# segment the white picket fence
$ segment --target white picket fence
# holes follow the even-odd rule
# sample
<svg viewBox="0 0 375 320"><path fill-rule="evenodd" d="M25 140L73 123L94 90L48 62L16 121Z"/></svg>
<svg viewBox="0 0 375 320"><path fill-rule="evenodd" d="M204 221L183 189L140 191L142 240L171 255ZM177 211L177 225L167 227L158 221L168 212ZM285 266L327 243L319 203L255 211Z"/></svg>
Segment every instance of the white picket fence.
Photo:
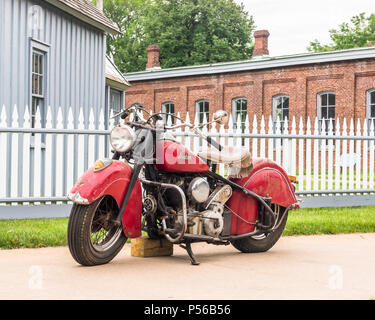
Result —
<svg viewBox="0 0 375 320"><path fill-rule="evenodd" d="M235 126L231 115L228 128L214 124L201 130L207 135L214 137L220 144L242 146L250 150L253 157L269 158L282 166L289 175L296 176L298 181L297 194L302 197L317 195L332 196L340 194L350 195L371 195L375 193L374 184L374 123L368 126L368 122L357 120L356 125L352 119L336 119L334 127L331 120L326 129L324 120L319 131L319 121L315 119L313 125L309 118L305 121L301 118L298 122L294 119L274 122L270 119L247 118L243 126ZM54 128L51 108L47 108L45 123L42 127L40 114L38 110L34 120L35 126L31 129L31 120L27 107L24 115L18 115L16 107L11 114L7 114L3 105L0 116L0 204L12 205L67 202L66 195L80 175L92 165L96 159L111 156L108 138L109 130L105 129L104 111L100 111L100 117L95 119L93 109L89 114L87 126L81 109L78 121L74 121L72 109L67 109L65 125L62 109L58 109ZM189 133L188 128L175 130L176 139L195 152L207 146L207 142ZM218 165L219 174L226 175L225 165ZM183 118L189 123L191 118L188 112ZM113 126L115 120L110 120L109 129ZM167 124L171 125L171 118L167 118ZM6 125L9 121L11 117L11 126Z"/></svg>

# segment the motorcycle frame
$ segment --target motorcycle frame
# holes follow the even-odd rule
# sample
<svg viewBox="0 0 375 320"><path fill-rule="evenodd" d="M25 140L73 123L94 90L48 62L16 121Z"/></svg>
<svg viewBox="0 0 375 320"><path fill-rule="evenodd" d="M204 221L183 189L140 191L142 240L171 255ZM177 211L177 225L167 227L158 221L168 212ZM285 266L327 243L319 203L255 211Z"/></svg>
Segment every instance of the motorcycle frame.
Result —
<svg viewBox="0 0 375 320"><path fill-rule="evenodd" d="M186 213L185 211L184 220L185 224L183 234L176 240L166 234L168 240L174 243L203 241L218 244L224 244L229 241L255 235L271 232L276 229L274 218L274 213L270 205L266 202L265 198L228 179L216 174L216 164L211 164L211 170L204 172L200 172L196 174L205 176L211 179L217 180L229 185L234 189L239 191L248 196L255 198L265 209L271 221L271 222L268 226L260 225L262 229L255 231L238 235L232 235L215 238L208 236L202 236L189 234L185 234L186 228ZM131 173L130 179L121 204L118 203L119 207L119 213L115 220L115 224L122 225L126 235L131 238L140 236L141 230L140 218L134 217L133 218L129 217L128 221L138 221L136 226L131 226L132 232L126 232L126 229L130 227L124 224L124 218L125 210L130 199L134 188L139 179L139 175L143 166L147 166L150 172L156 175L155 169L153 164L148 164L139 160L135 162L134 167ZM223 148L216 141L208 137L205 137L207 142L220 150ZM115 160L119 160L122 155L116 151L111 159ZM155 133L155 129L137 124L139 128L150 130ZM157 181L141 181L141 183L151 183L158 184L163 187L162 183L158 183ZM296 204L293 204L285 209L284 216L290 208ZM143 200L141 195L139 200L142 202ZM167 188L167 183L163 186ZM189 173L194 175L194 172ZM132 213L133 215L139 213ZM142 211L140 213L142 216Z"/></svg>

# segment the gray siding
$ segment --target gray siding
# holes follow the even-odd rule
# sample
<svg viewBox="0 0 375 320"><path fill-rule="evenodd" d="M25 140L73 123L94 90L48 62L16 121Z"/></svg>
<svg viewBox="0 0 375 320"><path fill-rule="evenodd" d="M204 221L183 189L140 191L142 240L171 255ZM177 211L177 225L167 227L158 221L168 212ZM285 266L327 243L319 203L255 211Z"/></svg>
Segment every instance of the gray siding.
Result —
<svg viewBox="0 0 375 320"><path fill-rule="evenodd" d="M105 35L103 31L94 28L84 23L43 1L15 0L0 0L0 106L5 105L9 112L16 105L22 118L26 106L31 104L31 40L48 49L46 80L46 104L52 107L55 114L59 105L63 108L64 116L67 116L68 107L72 106L76 122L78 118L79 107L84 108L85 121L88 119L89 108L93 107L97 111L104 106L105 96ZM43 27L39 30L33 30L29 28L30 20L30 10L35 5L42 7ZM56 119L56 114L52 118Z"/></svg>

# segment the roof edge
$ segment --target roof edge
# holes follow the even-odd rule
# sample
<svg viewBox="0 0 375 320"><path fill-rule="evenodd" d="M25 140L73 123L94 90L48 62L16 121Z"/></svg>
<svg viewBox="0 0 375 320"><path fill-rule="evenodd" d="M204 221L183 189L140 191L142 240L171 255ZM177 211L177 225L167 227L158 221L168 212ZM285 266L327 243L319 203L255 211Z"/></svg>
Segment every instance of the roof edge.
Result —
<svg viewBox="0 0 375 320"><path fill-rule="evenodd" d="M204 75L245 71L265 69L284 67L320 63L326 63L338 61L344 61L371 58L375 58L375 47L363 47L343 50L331 51L316 53L306 53L273 57L266 57L253 59L219 63L193 66L144 71L125 74L128 81L141 81L180 77Z"/></svg>
<svg viewBox="0 0 375 320"><path fill-rule="evenodd" d="M120 71L116 65L108 55L106 55L106 59L115 69L121 77L121 82L119 81L120 79L115 79L109 75L108 74L104 75L106 76L106 79L111 80L120 84L126 87L127 88L131 86L131 85L129 82Z"/></svg>
<svg viewBox="0 0 375 320"><path fill-rule="evenodd" d="M96 20L91 18L72 7L58 0L44 0L48 3L70 14L78 19L91 25L99 29L104 31L115 35L120 33L119 29L115 26L111 27Z"/></svg>

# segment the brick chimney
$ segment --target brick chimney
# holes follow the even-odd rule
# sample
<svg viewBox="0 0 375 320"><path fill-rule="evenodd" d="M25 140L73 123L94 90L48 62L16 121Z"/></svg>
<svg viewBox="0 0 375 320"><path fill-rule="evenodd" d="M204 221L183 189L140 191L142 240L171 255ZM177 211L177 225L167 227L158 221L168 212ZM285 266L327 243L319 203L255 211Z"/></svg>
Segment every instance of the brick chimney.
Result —
<svg viewBox="0 0 375 320"><path fill-rule="evenodd" d="M103 0L97 0L96 2L96 6L102 13L103 11Z"/></svg>
<svg viewBox="0 0 375 320"><path fill-rule="evenodd" d="M267 30L258 30L254 32L255 44L254 43L253 57L269 56L268 45L268 38L270 34Z"/></svg>
<svg viewBox="0 0 375 320"><path fill-rule="evenodd" d="M146 50L147 50L148 58L146 68L146 70L155 69L161 69L159 59L160 47L157 45L149 45Z"/></svg>

